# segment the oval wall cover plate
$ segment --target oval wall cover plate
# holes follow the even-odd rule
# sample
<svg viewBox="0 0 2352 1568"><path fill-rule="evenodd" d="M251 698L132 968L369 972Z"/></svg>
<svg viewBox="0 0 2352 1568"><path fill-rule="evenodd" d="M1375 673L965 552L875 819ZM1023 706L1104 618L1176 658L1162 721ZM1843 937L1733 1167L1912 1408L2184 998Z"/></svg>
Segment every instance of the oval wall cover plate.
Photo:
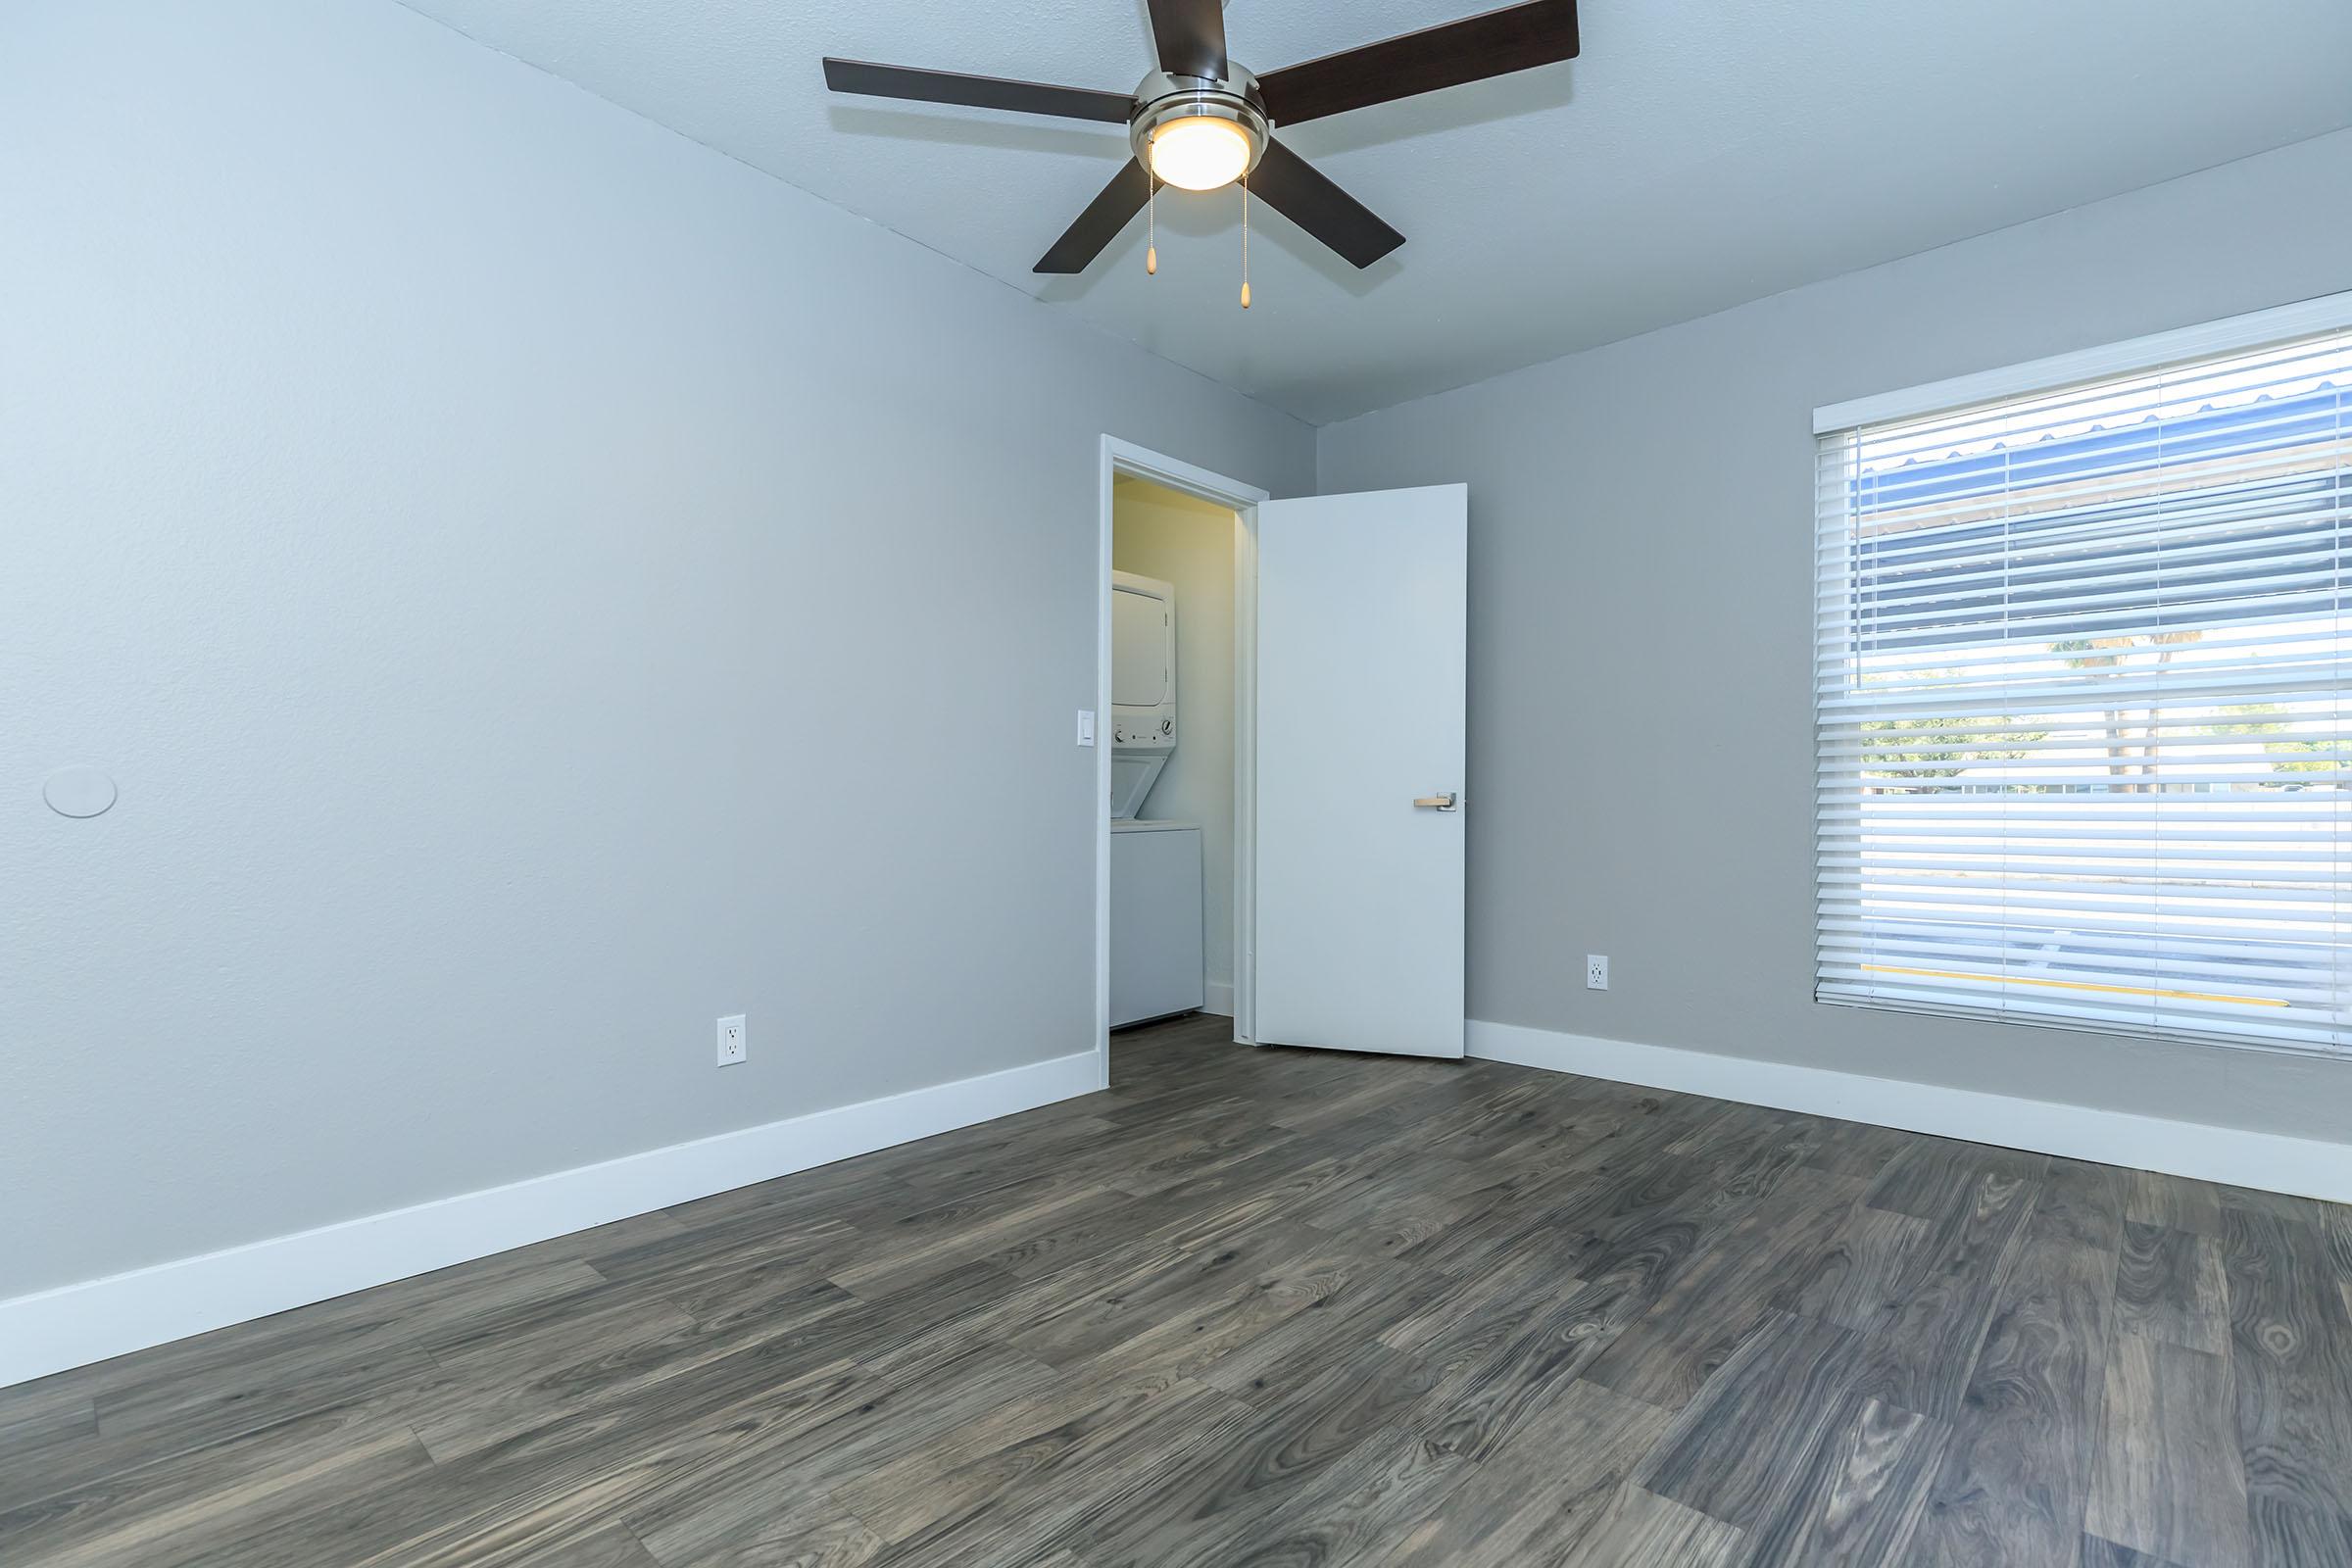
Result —
<svg viewBox="0 0 2352 1568"><path fill-rule="evenodd" d="M117 788L111 777L97 768L84 765L74 765L58 769L48 776L43 787L43 798L53 809L67 817L83 818L95 816L108 810L117 801Z"/></svg>

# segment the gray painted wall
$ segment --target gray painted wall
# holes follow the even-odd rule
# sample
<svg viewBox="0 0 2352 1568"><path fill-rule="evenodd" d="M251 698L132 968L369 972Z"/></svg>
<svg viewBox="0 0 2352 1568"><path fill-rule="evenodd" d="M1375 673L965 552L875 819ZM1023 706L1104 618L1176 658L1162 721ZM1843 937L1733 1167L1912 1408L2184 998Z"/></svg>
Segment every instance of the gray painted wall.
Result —
<svg viewBox="0 0 2352 1568"><path fill-rule="evenodd" d="M14 6L0 27L0 1298L846 1102L1092 1049L1095 756L1072 745L1073 711L1095 701L1098 442L1104 430L1288 495L1312 488L1310 429L385 2ZM41 806L42 776L73 761L112 770L122 792L110 815L71 822ZM712 1018L740 1008L752 1021L749 1065L712 1067Z"/></svg>
<svg viewBox="0 0 2352 1568"><path fill-rule="evenodd" d="M1823 1006L1811 1003L1811 411L1818 406L2352 287L2352 133L2341 133L1322 429L1318 488L1328 492L1467 480L1471 511L1470 1010L1485 1019L2323 1138L2352 1141L2352 1063ZM1581 956L1611 955L1612 990L1583 990Z"/></svg>

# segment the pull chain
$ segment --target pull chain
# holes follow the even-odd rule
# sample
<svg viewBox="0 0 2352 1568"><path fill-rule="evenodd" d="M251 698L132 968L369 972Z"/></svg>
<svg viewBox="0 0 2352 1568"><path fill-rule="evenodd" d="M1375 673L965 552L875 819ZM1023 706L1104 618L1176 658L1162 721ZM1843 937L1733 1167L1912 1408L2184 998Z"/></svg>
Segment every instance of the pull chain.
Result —
<svg viewBox="0 0 2352 1568"><path fill-rule="evenodd" d="M1242 200L1242 284L1240 294L1240 306L1246 310L1250 308L1251 299L1249 277L1249 193L1246 173L1239 178Z"/></svg>
<svg viewBox="0 0 2352 1568"><path fill-rule="evenodd" d="M1148 172L1148 236L1147 274L1156 274L1155 219L1155 197L1158 181L1155 174Z"/></svg>

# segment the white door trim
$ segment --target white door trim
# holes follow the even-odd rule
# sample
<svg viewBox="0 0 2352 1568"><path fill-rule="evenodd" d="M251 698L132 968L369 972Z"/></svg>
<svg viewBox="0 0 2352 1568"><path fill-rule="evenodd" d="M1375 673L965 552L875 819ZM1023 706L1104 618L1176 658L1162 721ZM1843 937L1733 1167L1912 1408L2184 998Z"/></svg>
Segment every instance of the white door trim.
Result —
<svg viewBox="0 0 2352 1568"><path fill-rule="evenodd" d="M1109 904L1111 751L1106 721L1111 708L1111 574L1114 531L1113 480L1121 472L1232 509L1236 515L1234 626L1235 630L1234 740L1235 752L1234 983L1235 1038L1241 1042L1253 1041L1254 953L1250 921L1254 876L1256 509L1269 492L1104 433L1101 443L1099 492L1097 686L1096 979L1097 1037L1102 1087L1109 1084Z"/></svg>

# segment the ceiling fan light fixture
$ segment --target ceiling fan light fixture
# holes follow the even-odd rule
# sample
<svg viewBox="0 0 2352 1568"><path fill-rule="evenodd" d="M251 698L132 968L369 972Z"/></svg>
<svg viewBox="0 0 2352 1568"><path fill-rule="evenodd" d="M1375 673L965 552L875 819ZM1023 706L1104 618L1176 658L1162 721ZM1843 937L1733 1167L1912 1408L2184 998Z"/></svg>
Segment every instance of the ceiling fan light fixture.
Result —
<svg viewBox="0 0 2352 1568"><path fill-rule="evenodd" d="M1126 126L1131 156L1035 266L1037 273L1074 275L1098 259L1136 213L1149 208L1160 183L1206 192L1246 179L1245 199L1253 192L1352 267L1368 269L1404 244L1404 236L1270 135L1277 122L1291 125L1574 59L1581 50L1576 0L1529 0L1283 68L1261 81L1228 54L1221 0L1147 0L1157 65L1132 94L825 57L826 84L836 92L1047 116Z"/></svg>
<svg viewBox="0 0 2352 1568"><path fill-rule="evenodd" d="M1232 119L1198 114L1172 120L1153 128L1150 141L1150 168L1162 183L1193 191L1210 191L1231 183L1249 170L1254 149L1248 131Z"/></svg>

